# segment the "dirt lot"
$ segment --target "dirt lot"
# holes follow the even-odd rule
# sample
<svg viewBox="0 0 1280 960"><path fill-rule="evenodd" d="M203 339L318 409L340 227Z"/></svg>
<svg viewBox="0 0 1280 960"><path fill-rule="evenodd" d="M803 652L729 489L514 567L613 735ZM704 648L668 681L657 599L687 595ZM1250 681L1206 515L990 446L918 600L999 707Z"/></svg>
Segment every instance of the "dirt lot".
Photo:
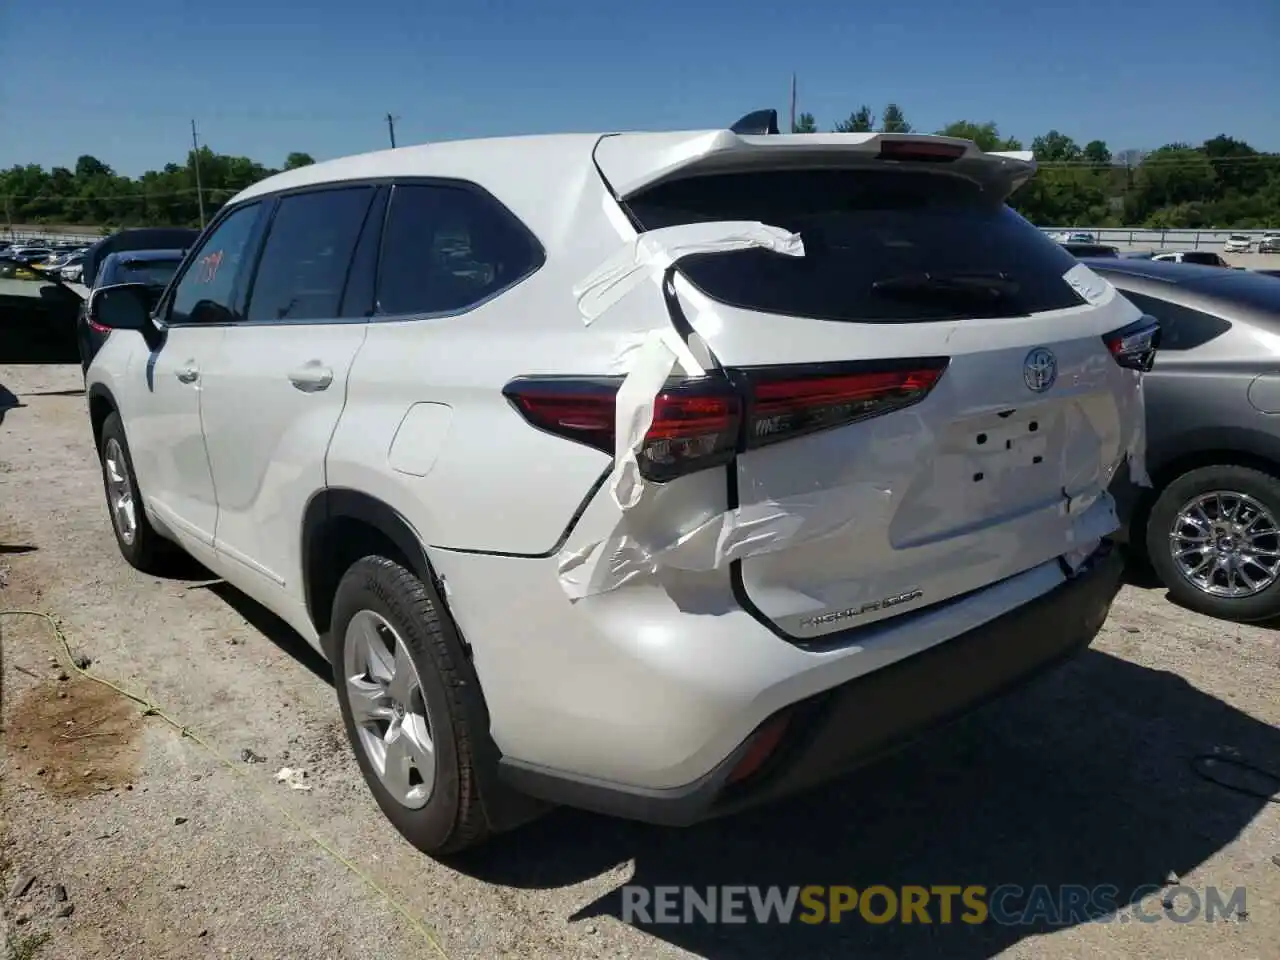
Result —
<svg viewBox="0 0 1280 960"><path fill-rule="evenodd" d="M785 805L686 831L662 830L561 810L464 860L444 865L417 854L383 822L344 743L327 667L269 614L196 569L183 581L137 575L120 560L108 527L76 366L1 366L0 475L0 609L47 611L63 626L73 658L158 707L158 714L79 674L41 618L3 617L3 806L0 810L0 923L18 957L204 958L780 957L1254 958L1273 957L1280 938L1280 806L1198 778L1190 758L1217 750L1280 767L1280 642L1272 628L1220 624L1172 607L1158 588L1126 587L1094 649L1039 683L853 778ZM1247 887L1247 920L1006 926L874 926L855 919L836 926L676 925L637 928L621 923L621 885L960 884L1112 884L1124 906L1133 889L1165 882L1171 872L1196 889ZM305 770L304 791L274 780L284 766Z"/></svg>

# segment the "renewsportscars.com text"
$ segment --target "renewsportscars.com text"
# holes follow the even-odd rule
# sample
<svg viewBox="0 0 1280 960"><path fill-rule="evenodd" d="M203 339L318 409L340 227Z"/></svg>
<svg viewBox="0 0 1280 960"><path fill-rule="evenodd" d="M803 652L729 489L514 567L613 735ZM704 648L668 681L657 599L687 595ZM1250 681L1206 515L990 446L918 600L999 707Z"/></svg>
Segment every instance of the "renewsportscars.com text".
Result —
<svg viewBox="0 0 1280 960"><path fill-rule="evenodd" d="M1067 926L1086 923L1139 923L1247 920L1246 891L1242 886L1226 891L1211 886L1201 890L1187 886L1143 886L1126 893L1111 885L1038 885L1027 888L1013 884L989 887L983 885L831 886L727 886L711 887L626 885L622 889L622 921L634 925L747 923L766 924L863 922L873 924L994 924L1006 926Z"/></svg>

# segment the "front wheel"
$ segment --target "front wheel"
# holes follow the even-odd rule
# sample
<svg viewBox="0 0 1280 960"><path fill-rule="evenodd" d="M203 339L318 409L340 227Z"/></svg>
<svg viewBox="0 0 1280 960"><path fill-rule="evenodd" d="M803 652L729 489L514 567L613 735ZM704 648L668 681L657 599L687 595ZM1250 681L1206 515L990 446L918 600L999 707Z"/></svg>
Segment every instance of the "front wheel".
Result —
<svg viewBox="0 0 1280 960"><path fill-rule="evenodd" d="M101 430L99 451L105 494L113 530L122 556L134 568L151 575L164 575L171 572L181 553L179 548L156 532L149 521L142 501L124 428L118 413L113 412L106 419Z"/></svg>
<svg viewBox="0 0 1280 960"><path fill-rule="evenodd" d="M1268 473L1240 465L1216 465L1191 470L1172 481L1157 498L1147 523L1146 548L1152 566L1174 600L1189 608L1222 619L1251 622L1280 616L1280 479Z"/></svg>

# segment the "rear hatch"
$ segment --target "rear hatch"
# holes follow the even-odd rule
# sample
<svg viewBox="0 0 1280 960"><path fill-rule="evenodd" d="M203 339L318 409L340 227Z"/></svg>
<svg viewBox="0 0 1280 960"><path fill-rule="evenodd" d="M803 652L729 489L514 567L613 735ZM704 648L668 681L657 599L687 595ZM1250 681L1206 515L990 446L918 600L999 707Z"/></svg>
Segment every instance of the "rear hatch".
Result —
<svg viewBox="0 0 1280 960"><path fill-rule="evenodd" d="M971 145L933 138L815 137L811 162L804 162L805 137L736 138L744 147L698 151L662 145L645 170L643 143L627 148L625 136L601 141L596 161L639 231L705 221L760 221L801 234L806 255L796 258L759 250L689 256L680 261L674 319L684 335L699 338L748 399L740 453L728 468L731 504L760 517L781 503L818 531L735 561L731 567L740 601L785 636L807 640L947 601L1059 557L1078 558L1118 526L1106 488L1140 425L1139 373L1116 362L1113 333L1140 320L1138 310L1003 202L1035 169L1020 158L984 155Z"/></svg>

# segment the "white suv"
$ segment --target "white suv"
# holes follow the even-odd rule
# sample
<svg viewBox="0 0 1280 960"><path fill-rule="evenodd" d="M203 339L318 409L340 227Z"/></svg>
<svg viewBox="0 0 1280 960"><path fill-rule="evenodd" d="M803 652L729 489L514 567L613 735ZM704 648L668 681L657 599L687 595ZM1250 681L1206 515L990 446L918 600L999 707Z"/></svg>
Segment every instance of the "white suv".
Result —
<svg viewBox="0 0 1280 960"><path fill-rule="evenodd" d="M966 140L886 134L780 135L713 131L528 137L410 147L317 164L264 179L232 199L203 234L156 305L134 284L96 290L89 319L113 331L86 373L90 412L119 549L136 568L159 572L177 545L286 620L334 663L341 711L363 773L381 809L410 841L429 853L458 850L558 802L661 823L687 824L829 778L1088 645L1107 615L1122 568L1107 539L1118 524L1108 486L1124 464L1141 476L1141 380L1159 337L1154 322L1002 202L1035 172L1028 154L985 154Z"/></svg>

